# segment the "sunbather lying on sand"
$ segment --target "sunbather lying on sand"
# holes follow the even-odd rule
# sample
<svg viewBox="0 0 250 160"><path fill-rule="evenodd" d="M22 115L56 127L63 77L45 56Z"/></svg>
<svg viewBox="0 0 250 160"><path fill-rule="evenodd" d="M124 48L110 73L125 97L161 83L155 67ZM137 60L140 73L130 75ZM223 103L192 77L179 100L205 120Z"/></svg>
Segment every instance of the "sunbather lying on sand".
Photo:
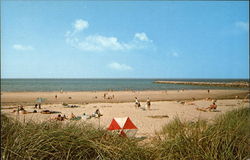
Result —
<svg viewBox="0 0 250 160"><path fill-rule="evenodd" d="M91 119L92 116L88 115L85 113L83 113L82 118L82 119L86 120L87 119Z"/></svg>
<svg viewBox="0 0 250 160"><path fill-rule="evenodd" d="M62 113L57 111L44 110L40 112L43 114L49 114L58 113Z"/></svg>
<svg viewBox="0 0 250 160"><path fill-rule="evenodd" d="M52 120L63 121L67 119L65 115L63 116L60 115L62 114L59 114L55 117L51 117L50 120Z"/></svg>
<svg viewBox="0 0 250 160"><path fill-rule="evenodd" d="M73 119L77 117L72 113L71 114L69 117L69 119Z"/></svg>
<svg viewBox="0 0 250 160"><path fill-rule="evenodd" d="M217 108L217 104L216 106L215 102L212 102L214 103L205 109L209 109L209 111L214 110L218 109Z"/></svg>
<svg viewBox="0 0 250 160"><path fill-rule="evenodd" d="M207 112L207 110L211 111L215 111L217 108L217 106L214 102L213 104L206 108L196 108L197 110Z"/></svg>

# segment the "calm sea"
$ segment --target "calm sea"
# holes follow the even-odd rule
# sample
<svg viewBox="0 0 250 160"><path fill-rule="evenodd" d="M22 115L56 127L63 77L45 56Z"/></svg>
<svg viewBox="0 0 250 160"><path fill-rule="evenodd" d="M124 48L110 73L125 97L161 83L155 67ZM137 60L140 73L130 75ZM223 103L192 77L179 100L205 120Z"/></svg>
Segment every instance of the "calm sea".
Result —
<svg viewBox="0 0 250 160"><path fill-rule="evenodd" d="M60 91L61 87L65 91L94 91L117 90L167 90L190 89L237 89L235 88L224 87L198 86L192 85L160 84L152 83L157 80L187 81L216 82L223 82L244 81L248 81L245 79L1 79L1 91Z"/></svg>

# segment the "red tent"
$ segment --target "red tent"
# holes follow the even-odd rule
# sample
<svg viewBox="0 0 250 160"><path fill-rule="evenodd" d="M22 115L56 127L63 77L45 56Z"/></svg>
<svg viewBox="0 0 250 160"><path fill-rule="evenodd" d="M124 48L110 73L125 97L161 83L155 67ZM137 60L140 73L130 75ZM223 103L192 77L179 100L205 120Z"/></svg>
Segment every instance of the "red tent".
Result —
<svg viewBox="0 0 250 160"><path fill-rule="evenodd" d="M136 136L135 135L138 129L133 123L130 119L129 117L125 117L123 118L113 118L109 127L108 126L108 130L113 131L117 131L120 135L130 137Z"/></svg>

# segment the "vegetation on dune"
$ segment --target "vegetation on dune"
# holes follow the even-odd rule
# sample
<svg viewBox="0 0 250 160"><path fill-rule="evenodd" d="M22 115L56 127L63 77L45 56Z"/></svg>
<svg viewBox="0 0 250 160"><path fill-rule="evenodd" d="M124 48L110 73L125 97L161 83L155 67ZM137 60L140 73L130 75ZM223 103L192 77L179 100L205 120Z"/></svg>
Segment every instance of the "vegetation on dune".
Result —
<svg viewBox="0 0 250 160"><path fill-rule="evenodd" d="M59 123L49 123L49 122L38 124L30 122L23 124L13 120L2 114L1 139L2 143L1 150L2 159L61 159L114 159L114 157L118 159L132 159L134 156L138 159L144 159L151 156L146 152L144 153L145 149L138 145L136 140L124 138L112 134L104 130L99 130L89 125L85 124L80 125L78 124L67 124L63 125Z"/></svg>
<svg viewBox="0 0 250 160"><path fill-rule="evenodd" d="M245 108L243 109L235 110L227 113L215 119L213 123L209 124L208 122L203 120L199 120L196 122L181 122L178 117L171 123L163 127L162 132L164 139L158 142L160 156L163 159L194 159L217 160L240 159L245 159L250 158L250 108Z"/></svg>
<svg viewBox="0 0 250 160"><path fill-rule="evenodd" d="M38 124L31 122L25 123L21 123L1 114L1 159L56 159L134 159L185 159L200 160L204 159L209 160L222 159L245 159L250 158L249 150L250 150L250 108L242 108L244 109L235 110L222 115L216 119L211 124L202 120L195 122L182 122L177 118L162 128L161 139L153 139L150 143L142 144L136 139L130 139L118 136L105 130L100 130L96 129L90 125L84 124L66 124L46 122Z"/></svg>

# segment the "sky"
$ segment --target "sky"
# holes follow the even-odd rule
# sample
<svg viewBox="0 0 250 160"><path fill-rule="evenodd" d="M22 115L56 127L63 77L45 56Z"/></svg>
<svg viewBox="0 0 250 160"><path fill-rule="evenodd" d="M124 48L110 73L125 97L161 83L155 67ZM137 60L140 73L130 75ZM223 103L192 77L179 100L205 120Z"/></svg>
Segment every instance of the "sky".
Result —
<svg viewBox="0 0 250 160"><path fill-rule="evenodd" d="M118 2L112 1L27 1L9 1L3 0L1 4L1 78L8 78L249 78L249 14L248 1L169 1L122 1Z"/></svg>

